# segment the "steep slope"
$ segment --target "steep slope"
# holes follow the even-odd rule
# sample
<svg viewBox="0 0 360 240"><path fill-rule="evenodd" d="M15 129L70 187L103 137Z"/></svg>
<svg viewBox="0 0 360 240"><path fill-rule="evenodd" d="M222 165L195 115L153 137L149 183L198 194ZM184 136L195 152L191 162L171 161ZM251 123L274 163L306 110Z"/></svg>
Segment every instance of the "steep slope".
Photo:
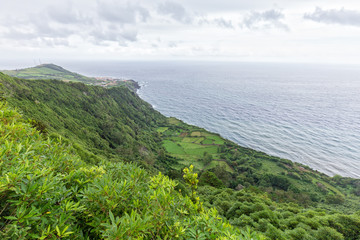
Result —
<svg viewBox="0 0 360 240"><path fill-rule="evenodd" d="M85 163L75 154L71 150L67 144L58 139L47 139L23 120L17 112L7 107L4 102L0 102L0 156L1 160L0 171L0 235L1 239L175 239L200 239L233 239L250 239L219 218L215 210L203 210L199 202L195 203L175 190L175 182L160 174L152 177L145 171L132 164L103 162L98 166L93 166ZM257 239L261 239L259 235L252 233Z"/></svg>
<svg viewBox="0 0 360 240"><path fill-rule="evenodd" d="M5 97L11 105L20 109L26 117L34 120L33 125L52 134L57 134L72 141L85 161L97 161L101 158L117 160L136 161L151 165L155 163L161 147L155 130L158 124L165 121L165 117L153 109L150 104L143 101L134 93L124 87L110 88L105 88L86 85L82 83L70 83L54 80L42 80L32 81L13 78L0 73L0 81Z"/></svg>
<svg viewBox="0 0 360 240"><path fill-rule="evenodd" d="M208 207L216 207L220 215L229 220L232 225L241 228L248 227L264 234L268 239L277 240L300 239L314 240L319 239L336 239L357 240L360 235L360 211L345 214L340 207L337 211L336 208L329 210L317 207L303 207L293 203L279 203L271 200L269 195L255 188L245 188L239 191L235 191L230 189L219 189L208 186L198 188L200 198L204 201L204 205Z"/></svg>
<svg viewBox="0 0 360 240"><path fill-rule="evenodd" d="M108 89L76 83L68 83L52 80L29 81L13 78L0 73L0 97L6 98L12 106L19 108L27 118L34 119L30 124L52 137L59 135L66 138L86 162L100 164L105 160L118 162L122 160L136 162L153 170L153 165L181 183L177 186L185 195L189 194L182 181L182 169L192 163L200 174L199 185L205 186L199 188L202 198L207 201L203 205L216 207L222 216L227 218L241 228L249 226L265 233L271 239L292 239L288 236L302 236L294 239L303 239L311 227L313 235L326 236L341 236L337 239L350 239L359 232L357 215L340 215L359 211L360 180L337 176L332 178L313 170L306 166L250 149L241 147L217 135L195 126L191 126L173 118L166 118L152 108L135 94L124 88L114 88ZM302 207L292 203L287 205L281 202L296 202ZM325 217L313 219L317 214ZM219 188L213 190L208 185ZM339 226L335 221L343 221ZM233 189L221 189L228 186ZM242 200L246 195L246 201Z"/></svg>
<svg viewBox="0 0 360 240"><path fill-rule="evenodd" d="M167 119L132 92L123 87L112 88L108 89L99 87L85 85L81 83L69 83L53 80L45 80L31 81L14 78L1 74L0 81L3 85L2 90L9 103L13 106L19 108L27 118L34 119L33 125L52 134L57 134L70 140L84 160L96 162L100 159L134 161L146 166L155 166L174 178L181 178L181 170L192 163L200 174L200 184L213 185L213 181L220 181L218 186L223 186L240 189L245 187L256 186L270 194L274 200L296 202L306 206L313 205L335 206L349 212L359 210L360 180L340 177L331 178L306 166L250 149L241 147L217 135L195 126L191 126L173 118Z"/></svg>
<svg viewBox="0 0 360 240"><path fill-rule="evenodd" d="M167 122L157 129L163 139L162 143L165 149L184 166L193 164L195 168L200 174L200 184L218 187L228 187L239 190L244 188L257 186L261 191L267 192L274 200L281 202L295 202L304 206L320 206L334 208L347 212L351 212L360 210L360 179L344 178L337 176L333 178L319 172L313 170L307 166L273 156L251 149L242 147L228 140L224 139L220 136L195 126L188 125L176 119L170 118ZM173 167L181 167L181 165Z"/></svg>

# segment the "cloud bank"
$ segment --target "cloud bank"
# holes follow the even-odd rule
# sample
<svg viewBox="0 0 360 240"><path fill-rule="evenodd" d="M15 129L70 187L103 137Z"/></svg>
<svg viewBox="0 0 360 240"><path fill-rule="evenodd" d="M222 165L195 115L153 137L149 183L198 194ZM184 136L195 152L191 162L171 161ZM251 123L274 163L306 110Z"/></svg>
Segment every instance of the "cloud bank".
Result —
<svg viewBox="0 0 360 240"><path fill-rule="evenodd" d="M169 1L158 4L158 9L157 9L159 14L168 15L173 19L180 22L187 23L191 23L192 21L192 17L186 10L183 6L178 3L170 1Z"/></svg>
<svg viewBox="0 0 360 240"><path fill-rule="evenodd" d="M279 10L275 9L271 9L271 10L264 11L262 12L254 11L249 14L243 20L239 25L239 26L243 28L254 29L264 29L277 28L288 31L290 29L289 28L283 21L285 18L284 14Z"/></svg>
<svg viewBox="0 0 360 240"><path fill-rule="evenodd" d="M319 7L317 7L314 12L304 14L304 19L306 19L321 23L329 24L333 24L348 25L353 26L360 27L360 13L359 11L351 10L347 10L343 8L339 9L340 10L336 9L324 10Z"/></svg>
<svg viewBox="0 0 360 240"><path fill-rule="evenodd" d="M360 2L356 0L336 1L324 6L332 6L327 8L315 7L324 5L324 0L300 1L277 0L275 4L266 0L252 1L242 1L224 0L211 2L203 0L155 0L151 1L139 0L69 0L59 1L37 0L30 1L12 0L2 2L0 9L0 51L3 58L26 54L30 56L36 55L86 58L90 57L148 59L190 58L207 59L221 56L225 59L246 60L250 59L275 60L292 58L301 59L331 59L347 61L351 58L360 63L360 50L357 46L360 39L360 31L354 31L354 27L360 27Z"/></svg>
<svg viewBox="0 0 360 240"><path fill-rule="evenodd" d="M147 22L150 17L150 12L139 4L135 4L129 1L120 3L110 0L106 1L98 1L91 5L84 7L84 9L76 7L70 2L57 3L57 4L48 6L39 11L32 14L25 15L21 18L17 19L10 17L3 20L6 24L4 31L0 32L0 36L22 43L29 46L37 46L43 44L50 46L54 46L58 45L69 46L71 38L82 39L83 41L90 42L97 45L106 45L113 42L123 46L128 42L133 42L137 40L138 30L138 24Z"/></svg>

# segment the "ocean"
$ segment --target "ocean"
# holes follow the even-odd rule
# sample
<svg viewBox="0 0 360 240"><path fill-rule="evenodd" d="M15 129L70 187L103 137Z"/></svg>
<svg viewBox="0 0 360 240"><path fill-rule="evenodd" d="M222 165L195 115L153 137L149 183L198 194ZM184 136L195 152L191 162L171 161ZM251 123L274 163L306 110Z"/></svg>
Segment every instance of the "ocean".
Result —
<svg viewBox="0 0 360 240"><path fill-rule="evenodd" d="M304 164L331 176L338 175L360 178L360 66L350 65L329 65L278 63L197 62L119 62L113 61L89 62L71 62L57 63L67 69L89 76L107 76L137 80L142 88L137 92L141 98L153 105L155 109L167 116L173 116L191 124L199 126L216 133L241 145Z"/></svg>

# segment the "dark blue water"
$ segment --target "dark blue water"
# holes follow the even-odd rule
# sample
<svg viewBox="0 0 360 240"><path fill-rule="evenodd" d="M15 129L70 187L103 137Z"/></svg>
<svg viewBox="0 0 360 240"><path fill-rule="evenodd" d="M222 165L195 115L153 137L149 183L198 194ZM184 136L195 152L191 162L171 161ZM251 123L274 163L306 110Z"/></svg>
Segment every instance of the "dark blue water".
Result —
<svg viewBox="0 0 360 240"><path fill-rule="evenodd" d="M79 62L62 64L65 68L91 76L109 76L135 79L143 86L138 93L142 98L152 104L155 109L168 116L174 116L188 123L197 125L217 133L241 145L308 165L329 175L339 174L343 176L360 177L360 66L252 63L177 62Z"/></svg>

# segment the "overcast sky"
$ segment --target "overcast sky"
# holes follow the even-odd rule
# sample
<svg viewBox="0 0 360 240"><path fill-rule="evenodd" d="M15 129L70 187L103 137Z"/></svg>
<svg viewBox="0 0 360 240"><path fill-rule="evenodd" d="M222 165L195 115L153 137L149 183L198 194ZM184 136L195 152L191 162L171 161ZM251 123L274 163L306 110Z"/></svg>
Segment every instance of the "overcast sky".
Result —
<svg viewBox="0 0 360 240"><path fill-rule="evenodd" d="M130 60L207 60L305 62L360 63L360 0L354 0L184 0L130 0L64 0L60 1L48 0L0 0L0 59L38 59L54 63L57 59Z"/></svg>

